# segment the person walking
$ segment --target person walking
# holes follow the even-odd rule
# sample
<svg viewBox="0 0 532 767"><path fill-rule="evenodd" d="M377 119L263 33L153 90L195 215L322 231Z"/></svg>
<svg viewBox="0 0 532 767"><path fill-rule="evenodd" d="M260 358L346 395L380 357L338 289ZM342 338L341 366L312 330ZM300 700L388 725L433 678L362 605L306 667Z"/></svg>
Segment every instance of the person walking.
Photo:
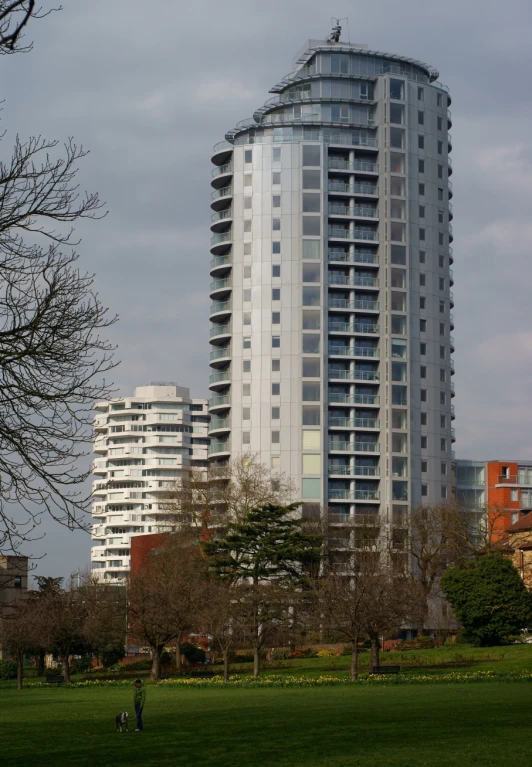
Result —
<svg viewBox="0 0 532 767"><path fill-rule="evenodd" d="M146 690L140 679L136 679L134 693L134 707L136 718L136 731L142 731L143 727L142 712L144 707L146 696Z"/></svg>

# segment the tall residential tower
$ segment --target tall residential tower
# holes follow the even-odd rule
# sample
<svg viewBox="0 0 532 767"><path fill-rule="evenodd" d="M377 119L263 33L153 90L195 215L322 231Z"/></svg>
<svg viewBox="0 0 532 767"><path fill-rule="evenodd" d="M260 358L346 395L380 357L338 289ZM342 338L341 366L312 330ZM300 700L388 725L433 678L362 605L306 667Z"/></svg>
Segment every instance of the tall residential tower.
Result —
<svg viewBox="0 0 532 767"><path fill-rule="evenodd" d="M259 454L263 462L292 476L305 503L333 507L339 563L349 546L353 521L380 512L400 527L408 505L451 499L453 427L452 253L449 114L450 95L433 68L411 58L372 51L362 44L309 40L295 59L294 70L270 90L274 95L248 119L239 123L214 150L212 181L211 339L210 461L221 462L249 450Z"/></svg>

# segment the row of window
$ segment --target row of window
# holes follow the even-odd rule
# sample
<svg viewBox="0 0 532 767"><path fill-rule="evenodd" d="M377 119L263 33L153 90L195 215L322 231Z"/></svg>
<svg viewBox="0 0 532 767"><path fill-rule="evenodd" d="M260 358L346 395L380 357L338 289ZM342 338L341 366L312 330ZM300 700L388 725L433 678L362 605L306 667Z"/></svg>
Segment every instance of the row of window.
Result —
<svg viewBox="0 0 532 767"><path fill-rule="evenodd" d="M393 124L404 125L406 113L405 110L405 106L397 103L389 103L389 122ZM417 125L424 127L426 123L425 114L425 110L418 110L417 115ZM443 118L441 115L437 115L436 120L436 127L439 132L443 132Z"/></svg>
<svg viewBox="0 0 532 767"><path fill-rule="evenodd" d="M391 78L389 82L389 98L396 100L405 100L405 81L397 79ZM418 101L423 102L425 101L425 88L421 86L417 86L417 97ZM437 101L437 106L441 108L445 106L442 93L436 93Z"/></svg>

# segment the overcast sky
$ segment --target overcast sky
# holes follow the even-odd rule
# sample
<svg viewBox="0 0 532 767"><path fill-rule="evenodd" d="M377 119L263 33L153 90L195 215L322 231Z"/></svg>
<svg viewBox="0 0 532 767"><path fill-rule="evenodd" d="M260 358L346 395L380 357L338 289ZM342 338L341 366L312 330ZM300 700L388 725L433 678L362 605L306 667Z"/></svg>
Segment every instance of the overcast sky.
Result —
<svg viewBox="0 0 532 767"><path fill-rule="evenodd" d="M193 396L207 396L210 161L211 146L269 97L267 90L292 69L291 59L308 38L322 39L330 32L330 12L350 18L342 39L368 44L369 48L414 57L435 66L452 93L453 176L456 374L457 457L532 459L531 379L532 375L532 215L532 45L532 5L529 0L445 0L363 0L326 3L322 0L195 0L189 4L172 0L63 0L64 10L32 25L27 34L35 41L33 53L1 59L4 139L2 157L7 157L13 137L39 134L62 140L72 135L91 152L81 164L80 181L84 189L98 190L110 210L106 220L80 225L82 266L97 273L97 287L104 303L120 315L120 323L111 330L122 363L114 376L121 395L152 380L173 380L192 389ZM26 553L48 554L37 566L42 574L65 575L89 563L89 536L46 523L47 537Z"/></svg>

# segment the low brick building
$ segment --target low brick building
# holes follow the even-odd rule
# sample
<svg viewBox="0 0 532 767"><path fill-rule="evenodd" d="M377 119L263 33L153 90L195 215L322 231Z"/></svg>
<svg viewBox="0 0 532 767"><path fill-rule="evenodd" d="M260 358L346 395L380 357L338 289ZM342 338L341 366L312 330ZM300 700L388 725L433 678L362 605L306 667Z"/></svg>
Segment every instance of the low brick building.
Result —
<svg viewBox="0 0 532 767"><path fill-rule="evenodd" d="M499 539L497 546L504 554L510 558L516 568L519 572L527 588L532 590L532 512L522 517L507 529L504 536Z"/></svg>
<svg viewBox="0 0 532 767"><path fill-rule="evenodd" d="M26 597L28 586L28 557L20 556L0 555L0 623L2 619L2 614L19 600ZM0 659L4 658L1 645L1 631L0 634Z"/></svg>

